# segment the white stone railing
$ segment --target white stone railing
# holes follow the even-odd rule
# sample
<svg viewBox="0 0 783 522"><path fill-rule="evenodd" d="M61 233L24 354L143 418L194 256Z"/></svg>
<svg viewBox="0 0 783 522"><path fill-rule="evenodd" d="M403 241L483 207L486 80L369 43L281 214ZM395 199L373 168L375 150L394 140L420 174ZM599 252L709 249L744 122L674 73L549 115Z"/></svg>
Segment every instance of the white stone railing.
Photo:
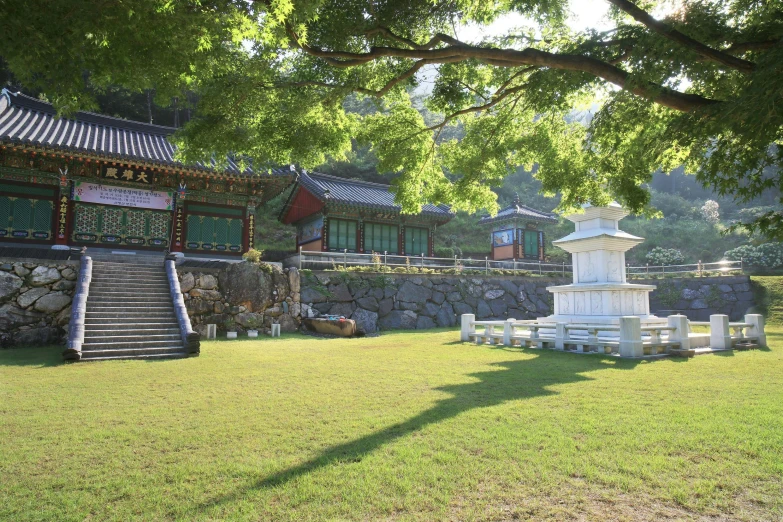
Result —
<svg viewBox="0 0 783 522"><path fill-rule="evenodd" d="M553 348L557 350L614 354L624 357L637 357L671 353L671 349L691 352L691 326L710 326L710 346L714 349L728 349L747 342L766 345L763 316L755 314L746 315L744 322L729 323L726 315L712 315L710 323L690 322L685 315L669 315L666 323L642 326L640 318L631 316L619 318L619 325L538 322L533 320L518 321L514 319L503 321L476 321L474 314L463 314L461 320L461 340L485 344L542 348Z"/></svg>
<svg viewBox="0 0 783 522"><path fill-rule="evenodd" d="M766 346L765 324L764 317L759 314L746 314L743 322L730 322L727 315L718 314L710 316L710 322L690 322L690 327L708 327L710 336L710 344L713 349L730 349L740 344L754 343L760 346Z"/></svg>

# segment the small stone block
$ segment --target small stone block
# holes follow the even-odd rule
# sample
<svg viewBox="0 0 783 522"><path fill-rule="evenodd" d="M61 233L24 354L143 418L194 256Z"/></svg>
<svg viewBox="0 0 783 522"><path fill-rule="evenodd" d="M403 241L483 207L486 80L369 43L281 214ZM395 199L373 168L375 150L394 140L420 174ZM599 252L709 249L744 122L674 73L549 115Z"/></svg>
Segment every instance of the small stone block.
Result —
<svg viewBox="0 0 783 522"><path fill-rule="evenodd" d="M216 339L216 331L217 325L215 324L208 324L207 327L207 338L210 339Z"/></svg>

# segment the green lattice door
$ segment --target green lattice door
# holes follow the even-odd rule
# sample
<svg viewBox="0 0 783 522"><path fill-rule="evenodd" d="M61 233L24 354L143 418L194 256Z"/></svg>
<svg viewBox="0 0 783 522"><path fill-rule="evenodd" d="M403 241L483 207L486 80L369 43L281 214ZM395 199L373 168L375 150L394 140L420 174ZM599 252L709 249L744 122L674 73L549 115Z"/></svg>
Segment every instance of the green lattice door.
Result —
<svg viewBox="0 0 783 522"><path fill-rule="evenodd" d="M210 250L236 252L242 252L242 241L243 219L238 217L231 217L208 216L191 214L187 217L186 226L186 248L192 250Z"/></svg>
<svg viewBox="0 0 783 522"><path fill-rule="evenodd" d="M79 203L74 203L74 226L73 239L78 242L102 244L121 244L138 247L164 247L168 245L171 219L170 212Z"/></svg>
<svg viewBox="0 0 783 522"><path fill-rule="evenodd" d="M0 237L15 240L49 240L53 238L53 226L54 204L53 199L38 199L34 195L54 195L54 189L47 187L41 187L5 184L0 184L0 233ZM34 197L27 197L23 194L30 194Z"/></svg>

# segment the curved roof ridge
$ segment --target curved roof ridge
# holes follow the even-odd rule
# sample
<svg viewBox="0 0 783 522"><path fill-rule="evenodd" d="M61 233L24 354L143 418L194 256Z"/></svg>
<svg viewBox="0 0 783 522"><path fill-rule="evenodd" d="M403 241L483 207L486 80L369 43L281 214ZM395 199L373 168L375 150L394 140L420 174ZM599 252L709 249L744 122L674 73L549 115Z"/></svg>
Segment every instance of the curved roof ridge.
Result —
<svg viewBox="0 0 783 522"><path fill-rule="evenodd" d="M109 127L146 132L150 134L169 135L173 134L177 130L176 128L137 121L85 111L78 111L72 115L61 119L89 123ZM32 97L19 92L12 92L5 88L1 92L7 96L12 106L45 113L57 117L57 112L53 105L47 102Z"/></svg>
<svg viewBox="0 0 783 522"><path fill-rule="evenodd" d="M346 183L354 183L363 185L368 186L375 186L375 187L388 189L391 185L349 178L345 178L329 174L314 171L304 173L308 176L312 176L323 177Z"/></svg>

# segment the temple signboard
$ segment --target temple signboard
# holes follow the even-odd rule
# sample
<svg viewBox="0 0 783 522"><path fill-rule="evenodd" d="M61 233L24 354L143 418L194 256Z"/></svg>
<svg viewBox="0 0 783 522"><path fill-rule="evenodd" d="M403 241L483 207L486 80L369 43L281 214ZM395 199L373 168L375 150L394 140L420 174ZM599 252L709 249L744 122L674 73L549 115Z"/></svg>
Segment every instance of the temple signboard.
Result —
<svg viewBox="0 0 783 522"><path fill-rule="evenodd" d="M126 207L154 209L159 210L172 210L173 198L173 192L167 191L155 191L122 187L115 187L86 182L75 182L74 189L74 201Z"/></svg>

